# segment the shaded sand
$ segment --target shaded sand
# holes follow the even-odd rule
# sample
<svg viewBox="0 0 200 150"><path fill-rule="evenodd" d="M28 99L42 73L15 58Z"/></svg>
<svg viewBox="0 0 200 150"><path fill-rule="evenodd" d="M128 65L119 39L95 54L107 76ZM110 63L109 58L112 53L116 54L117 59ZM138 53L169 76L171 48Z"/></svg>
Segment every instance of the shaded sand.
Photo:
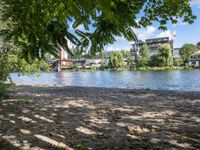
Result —
<svg viewBox="0 0 200 150"><path fill-rule="evenodd" d="M112 150L117 149L200 149L200 92L182 92L162 91L140 90L113 89L99 88L69 87L46 87L18 86L13 93L10 93L10 98L3 101L0 111L0 149L5 150L11 149L16 150L35 150L46 149L50 150L57 149L95 149L99 150L104 149Z"/></svg>

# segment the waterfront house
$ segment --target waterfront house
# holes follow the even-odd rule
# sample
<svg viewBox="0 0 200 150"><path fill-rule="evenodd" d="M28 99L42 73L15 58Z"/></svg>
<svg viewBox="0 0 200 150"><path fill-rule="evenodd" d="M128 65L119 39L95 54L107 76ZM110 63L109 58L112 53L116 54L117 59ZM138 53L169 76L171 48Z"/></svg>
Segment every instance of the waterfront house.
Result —
<svg viewBox="0 0 200 150"><path fill-rule="evenodd" d="M162 44L170 44L170 45L173 51L173 41L172 39L171 41L169 37L163 37L161 38L156 38L146 39L146 41L144 42L140 40L136 41L135 43L131 44L132 46L131 50L132 58L133 60L137 60L139 56L139 51L142 46L142 45L147 44L149 48L150 54L150 56L158 54L158 47Z"/></svg>
<svg viewBox="0 0 200 150"><path fill-rule="evenodd" d="M189 66L200 67L200 51L195 52L192 56L191 54L191 57L188 62L188 64Z"/></svg>
<svg viewBox="0 0 200 150"><path fill-rule="evenodd" d="M197 45L197 50L200 51L200 42L198 42Z"/></svg>
<svg viewBox="0 0 200 150"><path fill-rule="evenodd" d="M174 48L173 51L173 58L176 59L180 59L181 57L179 53L180 48Z"/></svg>

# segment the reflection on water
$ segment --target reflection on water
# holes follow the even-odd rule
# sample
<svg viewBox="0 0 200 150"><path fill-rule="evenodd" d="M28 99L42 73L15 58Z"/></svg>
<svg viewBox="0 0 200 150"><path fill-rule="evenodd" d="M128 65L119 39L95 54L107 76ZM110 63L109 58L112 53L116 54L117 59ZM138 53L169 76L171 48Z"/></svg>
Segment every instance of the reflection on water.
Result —
<svg viewBox="0 0 200 150"><path fill-rule="evenodd" d="M38 84L45 85L57 85L78 86L101 87L127 88L134 89L139 89L143 88L156 89L175 90L196 91L200 91L200 70L177 70L175 71L130 71L116 72L108 71L86 72L68 72L40 73L38 76L34 74L29 76L25 75L18 76L18 74L16 73L11 74L12 79L17 83L21 84L32 85Z"/></svg>

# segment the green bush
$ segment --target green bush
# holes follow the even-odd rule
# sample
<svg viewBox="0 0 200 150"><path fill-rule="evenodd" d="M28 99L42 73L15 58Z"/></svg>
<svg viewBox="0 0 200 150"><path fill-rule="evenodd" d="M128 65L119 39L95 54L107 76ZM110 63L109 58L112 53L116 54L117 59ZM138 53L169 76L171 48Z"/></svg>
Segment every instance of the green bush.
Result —
<svg viewBox="0 0 200 150"><path fill-rule="evenodd" d="M183 63L182 59L175 59L174 62L174 66L183 66L184 65L184 61Z"/></svg>
<svg viewBox="0 0 200 150"><path fill-rule="evenodd" d="M125 63L124 64L123 55L121 52L113 52L111 56L110 57L109 62L109 66L112 68L119 68L123 67Z"/></svg>
<svg viewBox="0 0 200 150"><path fill-rule="evenodd" d="M0 101L4 98L5 94L5 89L6 89L4 84L2 83L0 83Z"/></svg>
<svg viewBox="0 0 200 150"><path fill-rule="evenodd" d="M150 61L150 66L153 67L161 67L165 66L165 59L158 54L159 55L155 55L151 56Z"/></svg>
<svg viewBox="0 0 200 150"><path fill-rule="evenodd" d="M140 58L137 63L137 67L147 67L149 63L148 59L144 58Z"/></svg>
<svg viewBox="0 0 200 150"><path fill-rule="evenodd" d="M168 66L172 67L173 65L173 59L171 46L168 44L163 44L158 47L159 52L159 56L164 60L163 62L164 66L168 67L166 66Z"/></svg>

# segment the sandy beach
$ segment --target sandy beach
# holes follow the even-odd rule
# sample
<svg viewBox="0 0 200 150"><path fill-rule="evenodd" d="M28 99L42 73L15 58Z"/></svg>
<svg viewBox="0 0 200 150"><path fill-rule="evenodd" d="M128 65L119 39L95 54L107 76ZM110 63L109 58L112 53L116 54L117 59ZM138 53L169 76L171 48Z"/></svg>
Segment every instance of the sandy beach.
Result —
<svg viewBox="0 0 200 150"><path fill-rule="evenodd" d="M143 90L115 89L76 87L56 87L34 86L25 86L21 85L16 87L10 93L8 98L3 101L0 107L0 150L50 150L67 149L93 150L136 149L200 149L200 92L163 91Z"/></svg>

